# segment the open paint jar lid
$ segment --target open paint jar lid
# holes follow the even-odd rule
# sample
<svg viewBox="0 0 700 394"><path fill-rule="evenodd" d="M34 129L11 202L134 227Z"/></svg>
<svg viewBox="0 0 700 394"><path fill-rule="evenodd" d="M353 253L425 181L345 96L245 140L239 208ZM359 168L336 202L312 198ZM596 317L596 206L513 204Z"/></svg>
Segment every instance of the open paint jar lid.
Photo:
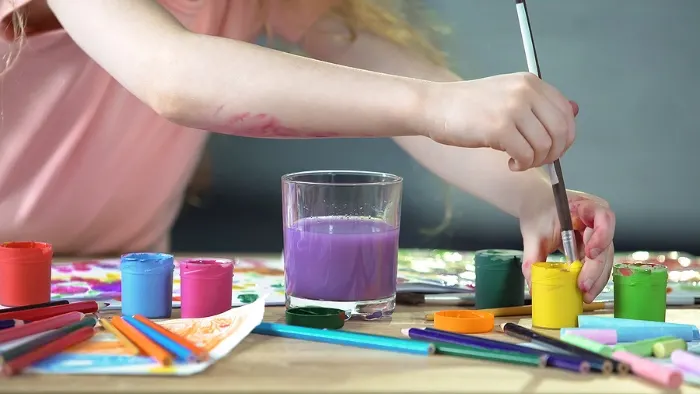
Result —
<svg viewBox="0 0 700 394"><path fill-rule="evenodd" d="M343 327L346 319L346 315L345 311L339 309L311 306L306 307L298 307L286 309L285 317L286 324L312 328L325 329L339 329Z"/></svg>

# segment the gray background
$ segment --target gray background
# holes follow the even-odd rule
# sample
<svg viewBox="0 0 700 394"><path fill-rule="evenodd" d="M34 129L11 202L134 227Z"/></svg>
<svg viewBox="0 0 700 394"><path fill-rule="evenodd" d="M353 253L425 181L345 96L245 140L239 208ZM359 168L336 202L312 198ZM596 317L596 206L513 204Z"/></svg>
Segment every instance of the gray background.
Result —
<svg viewBox="0 0 700 394"><path fill-rule="evenodd" d="M578 140L562 161L568 187L593 193L609 200L617 215L616 249L682 250L700 255L700 210L698 206L698 123L700 84L700 0L530 0L528 5L543 77L579 103L582 111L578 117ZM461 192L451 190L456 214L448 229L434 237L421 232L442 222L446 190L442 181L418 165L390 140L273 141L213 135L208 146L214 161L214 187L202 208L185 207L173 231L173 247L178 251L281 251L280 175L290 172L317 169L359 169L391 172L405 177L401 240L401 247L474 249L488 247L520 248L521 242L516 220ZM513 0L434 0L428 2L454 30L445 44L457 72L471 78L526 70Z"/></svg>

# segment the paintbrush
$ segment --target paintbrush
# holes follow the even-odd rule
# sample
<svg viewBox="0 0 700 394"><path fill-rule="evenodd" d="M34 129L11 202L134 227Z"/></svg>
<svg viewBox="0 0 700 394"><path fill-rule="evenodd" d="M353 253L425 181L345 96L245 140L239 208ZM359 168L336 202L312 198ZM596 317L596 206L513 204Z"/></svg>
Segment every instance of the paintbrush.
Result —
<svg viewBox="0 0 700 394"><path fill-rule="evenodd" d="M555 203L560 223L562 244L564 253L568 262L571 263L577 260L577 250L576 239L573 230L573 225L560 161L557 159L551 164L546 165L546 169L550 179L554 195ZM528 67L528 71L542 78L540 70L525 0L515 0L520 29L527 62Z"/></svg>
<svg viewBox="0 0 700 394"><path fill-rule="evenodd" d="M475 298L474 293L446 293L432 294L410 293L400 292L396 294L396 302L403 305L415 305L430 304L441 305L464 306L471 306L475 305Z"/></svg>

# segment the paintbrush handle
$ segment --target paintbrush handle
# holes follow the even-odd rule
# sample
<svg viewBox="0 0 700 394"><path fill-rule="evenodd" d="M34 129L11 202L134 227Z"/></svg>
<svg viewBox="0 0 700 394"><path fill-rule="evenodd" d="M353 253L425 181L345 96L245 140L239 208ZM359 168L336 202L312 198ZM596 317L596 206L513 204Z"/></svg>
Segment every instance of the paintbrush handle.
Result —
<svg viewBox="0 0 700 394"><path fill-rule="evenodd" d="M556 208L560 223L562 234L562 243L567 262L571 263L577 260L577 254L576 241L573 235L569 236L568 232L573 231L573 225L561 165L559 160L555 160L553 163L546 166L554 196ZM542 77L540 69L525 0L515 0L516 7L523 45L529 72L535 74L541 79Z"/></svg>

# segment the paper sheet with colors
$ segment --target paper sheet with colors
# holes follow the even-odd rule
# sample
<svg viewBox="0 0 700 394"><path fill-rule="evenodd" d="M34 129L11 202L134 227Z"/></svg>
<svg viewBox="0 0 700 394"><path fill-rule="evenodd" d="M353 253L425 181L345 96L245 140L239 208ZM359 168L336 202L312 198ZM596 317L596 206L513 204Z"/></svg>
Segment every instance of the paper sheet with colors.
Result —
<svg viewBox="0 0 700 394"><path fill-rule="evenodd" d="M107 260L96 260L54 264L52 268L52 300L68 299L72 301L83 300L97 300L109 303L109 309L119 309L121 305L121 285L120 262L117 258ZM282 263L278 260L241 258L236 260L232 289L232 306L244 305L254 301L264 294L267 300L267 305L284 305L284 276ZM180 278L177 260L173 278L173 307L180 307Z"/></svg>
<svg viewBox="0 0 700 394"><path fill-rule="evenodd" d="M93 339L34 365L23 372L37 374L64 374L137 375L168 375L185 376L200 373L230 353L256 326L262 322L265 308L265 299L261 298L252 303L212 317L193 319L180 319L163 321L158 323L209 351L211 359L201 363L179 363L164 367L147 357L129 355L113 335L103 331L96 335ZM14 342L2 346L13 346Z"/></svg>

